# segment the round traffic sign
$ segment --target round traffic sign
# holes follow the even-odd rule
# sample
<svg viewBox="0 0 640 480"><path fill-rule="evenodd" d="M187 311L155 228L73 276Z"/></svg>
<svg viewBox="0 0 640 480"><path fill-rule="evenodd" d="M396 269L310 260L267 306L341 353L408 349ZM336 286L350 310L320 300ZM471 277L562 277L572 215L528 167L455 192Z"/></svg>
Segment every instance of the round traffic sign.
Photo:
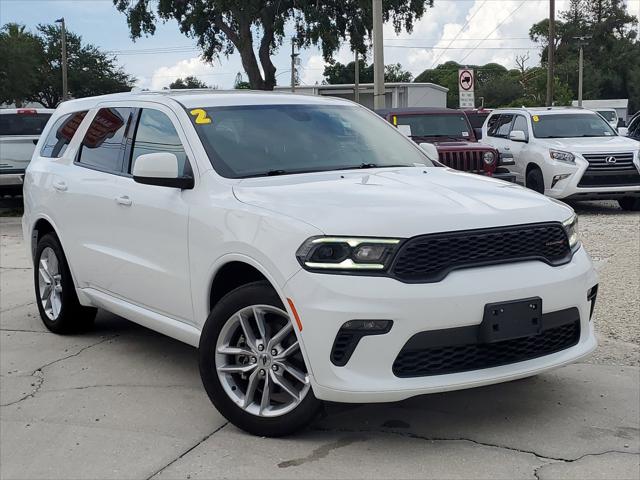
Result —
<svg viewBox="0 0 640 480"><path fill-rule="evenodd" d="M464 90L468 91L473 89L474 80L473 75L470 70L462 70L459 75L459 81L460 87Z"/></svg>

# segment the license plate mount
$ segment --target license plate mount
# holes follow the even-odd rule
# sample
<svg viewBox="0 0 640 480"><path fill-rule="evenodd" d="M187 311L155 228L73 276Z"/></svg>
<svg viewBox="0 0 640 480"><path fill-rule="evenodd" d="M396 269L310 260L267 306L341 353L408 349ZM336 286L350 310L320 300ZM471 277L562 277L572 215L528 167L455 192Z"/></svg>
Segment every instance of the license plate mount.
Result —
<svg viewBox="0 0 640 480"><path fill-rule="evenodd" d="M480 326L479 335L479 341L483 343L492 343L540 334L542 330L542 299L538 297L529 298L511 301L485 304L483 320Z"/></svg>

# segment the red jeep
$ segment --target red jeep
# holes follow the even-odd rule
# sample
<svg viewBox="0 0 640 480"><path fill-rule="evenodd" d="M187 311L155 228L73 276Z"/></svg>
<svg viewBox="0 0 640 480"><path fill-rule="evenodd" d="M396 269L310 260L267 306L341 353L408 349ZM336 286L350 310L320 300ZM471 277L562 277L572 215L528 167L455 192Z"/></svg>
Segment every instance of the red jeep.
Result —
<svg viewBox="0 0 640 480"><path fill-rule="evenodd" d="M417 107L413 108L404 108L377 110L378 114L397 127L417 143L433 143L438 150L440 162L455 169L498 178L514 182L514 175L509 173L506 168L500 168L500 157L498 151L491 146L479 143L473 130L464 112L460 110L441 108L430 108Z"/></svg>

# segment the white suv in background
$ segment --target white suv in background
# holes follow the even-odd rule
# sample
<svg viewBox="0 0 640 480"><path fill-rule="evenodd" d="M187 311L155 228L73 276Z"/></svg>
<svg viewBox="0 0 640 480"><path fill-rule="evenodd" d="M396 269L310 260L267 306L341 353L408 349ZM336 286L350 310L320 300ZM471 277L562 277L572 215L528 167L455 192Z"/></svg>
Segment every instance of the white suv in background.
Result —
<svg viewBox="0 0 640 480"><path fill-rule="evenodd" d="M54 110L39 108L7 108L0 110L0 196L7 194L21 194L24 174L27 166L32 157L37 142L46 124Z"/></svg>
<svg viewBox="0 0 640 480"><path fill-rule="evenodd" d="M239 427L260 435L282 435L303 427L314 418L324 400L340 402L388 402L422 394L473 387L525 377L578 360L596 348L592 316L598 281L591 260L578 239L572 208L510 183L444 168L389 123L361 105L335 98L262 93L198 91L122 94L64 102L55 113L39 143L25 179L24 231L34 262L34 286L41 319L49 330L62 333L90 325L97 306L199 348L200 372L205 389L218 410Z"/></svg>
<svg viewBox="0 0 640 480"><path fill-rule="evenodd" d="M482 141L496 147L499 151L512 154L516 164L506 167L516 175L516 181L536 191L558 199L584 200L593 199L617 199L621 207L628 210L640 210L640 149L637 142L621 136L598 114L592 111L578 108L515 108L494 110L484 123Z"/></svg>

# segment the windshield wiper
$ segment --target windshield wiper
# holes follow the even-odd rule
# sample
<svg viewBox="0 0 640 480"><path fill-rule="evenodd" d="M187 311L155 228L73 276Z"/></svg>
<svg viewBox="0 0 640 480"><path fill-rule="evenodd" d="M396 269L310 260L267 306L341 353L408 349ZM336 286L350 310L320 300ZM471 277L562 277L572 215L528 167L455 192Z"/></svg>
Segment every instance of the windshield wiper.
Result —
<svg viewBox="0 0 640 480"><path fill-rule="evenodd" d="M286 170L280 169L276 169L266 172L266 176L273 176L284 175L288 173Z"/></svg>

